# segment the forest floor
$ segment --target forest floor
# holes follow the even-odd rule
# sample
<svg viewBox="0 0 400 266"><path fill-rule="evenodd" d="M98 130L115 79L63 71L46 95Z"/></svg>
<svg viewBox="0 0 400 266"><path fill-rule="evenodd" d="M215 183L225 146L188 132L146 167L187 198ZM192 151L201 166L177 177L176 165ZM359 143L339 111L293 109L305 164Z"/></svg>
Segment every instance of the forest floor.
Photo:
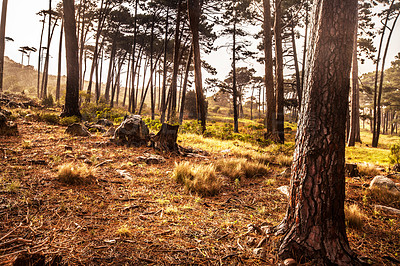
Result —
<svg viewBox="0 0 400 266"><path fill-rule="evenodd" d="M147 164L136 158L146 153L157 154L153 148L117 146L101 135L96 133L89 137L72 137L64 133L66 127L28 120L22 117L16 119L20 136L14 137L0 137L0 253L0 265L12 264L16 259L46 260L51 265L133 265L209 264L234 265L275 265L279 263L276 253L280 237L272 236L266 237L249 230L249 224L259 225L277 225L285 213L287 197L276 189L289 183L289 177L280 174L286 167L271 164L267 175L243 180L239 183L226 179L219 194L211 197L202 197L190 192L171 178L176 163L183 161L207 165L225 157L235 157L232 153L209 147L206 157L190 158L172 154L161 154L167 161L159 164ZM346 179L347 205L357 204L364 215L364 225L360 228L348 228L348 235L351 247L361 256L374 265L394 265L400 262L400 217L375 210L373 204L377 203L365 196L372 175ZM58 179L59 166L68 163L87 164L94 176L93 181L85 184L68 185ZM181 135L179 143L184 146L196 145L190 136ZM257 245L265 247L266 253L262 256L253 252ZM393 180L398 183L400 179L399 175L392 175ZM246 145L236 142L240 149L246 149ZM207 149L207 143L202 148Z"/></svg>

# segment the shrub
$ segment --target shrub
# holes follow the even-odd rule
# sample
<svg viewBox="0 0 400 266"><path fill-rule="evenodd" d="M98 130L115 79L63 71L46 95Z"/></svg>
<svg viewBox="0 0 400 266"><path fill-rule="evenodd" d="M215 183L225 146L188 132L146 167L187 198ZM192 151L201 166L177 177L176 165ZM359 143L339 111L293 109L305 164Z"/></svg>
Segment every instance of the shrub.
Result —
<svg viewBox="0 0 400 266"><path fill-rule="evenodd" d="M204 196L211 196L217 194L221 188L222 184L221 180L217 177L216 173L215 168L212 164L206 165L193 165L188 162L183 162L176 165L173 173L173 177L177 183L184 185L190 191L192 191Z"/></svg>
<svg viewBox="0 0 400 266"><path fill-rule="evenodd" d="M373 203L377 203L395 208L400 209L400 196L392 193L384 189L374 188L370 189L366 189L365 196L368 202Z"/></svg>
<svg viewBox="0 0 400 266"><path fill-rule="evenodd" d="M51 124L59 124L60 120L60 118L57 114L47 113L41 113L39 116L39 120Z"/></svg>
<svg viewBox="0 0 400 266"><path fill-rule="evenodd" d="M363 219L364 221L365 216L361 211L358 206L359 205L354 204L349 206L346 205L345 208L345 215L346 225L355 229L361 229L364 223Z"/></svg>
<svg viewBox="0 0 400 266"><path fill-rule="evenodd" d="M45 106L46 107L53 107L54 105L54 100L52 95L50 93L49 95L44 97L41 102L41 104Z"/></svg>
<svg viewBox="0 0 400 266"><path fill-rule="evenodd" d="M390 153L389 157L391 165L392 164L399 164L400 160L400 143L396 143L398 144L394 144L390 145Z"/></svg>
<svg viewBox="0 0 400 266"><path fill-rule="evenodd" d="M66 163L68 164L64 164L59 167L58 176L59 181L63 183L70 184L80 184L91 183L91 182L94 177L94 173L93 169L88 169L86 165L79 166L72 163Z"/></svg>
<svg viewBox="0 0 400 266"><path fill-rule="evenodd" d="M357 164L357 166L360 176L376 176L380 174L381 172L377 169L375 165L367 163L363 163L361 164Z"/></svg>
<svg viewBox="0 0 400 266"><path fill-rule="evenodd" d="M262 163L249 161L246 159L243 158L239 159L221 159L216 162L216 169L224 175L232 179L232 180L244 178L253 178L253 177L266 175L268 172L268 167Z"/></svg>
<svg viewBox="0 0 400 266"><path fill-rule="evenodd" d="M145 118L144 121L150 130L155 131L159 131L161 129L162 123L157 119L153 120L150 118Z"/></svg>
<svg viewBox="0 0 400 266"><path fill-rule="evenodd" d="M74 116L70 117L64 117L60 119L60 123L61 125L68 126L75 123L79 123L81 122L80 118L77 117L77 116Z"/></svg>

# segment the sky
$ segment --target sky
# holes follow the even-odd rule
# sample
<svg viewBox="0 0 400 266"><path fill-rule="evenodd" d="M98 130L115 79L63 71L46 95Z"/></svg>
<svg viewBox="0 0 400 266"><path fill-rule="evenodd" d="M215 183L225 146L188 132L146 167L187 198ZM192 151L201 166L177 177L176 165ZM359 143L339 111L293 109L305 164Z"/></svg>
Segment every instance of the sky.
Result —
<svg viewBox="0 0 400 266"><path fill-rule="evenodd" d="M40 16L36 15L40 10L48 9L48 0L13 0L8 2L8 7L6 29L6 36L14 39L14 42L6 42L5 55L9 57L16 62L21 63L21 53L17 50L22 46L29 46L39 48L41 29ZM217 78L224 79L228 74L231 67L230 56L225 48L221 48L218 52L214 52L210 55L203 55L207 62L217 69L218 73ZM399 22L394 31L386 62L385 67L390 67L390 63L400 51L400 29ZM50 74L56 74L57 70L57 62L59 30L56 29L53 42L51 47L50 54L52 57L50 61ZM360 64L359 69L360 74L373 71L375 68L372 62L368 61L364 64ZM30 64L37 68L38 52L31 54ZM263 70L263 66L254 63L253 67L257 70L257 75L262 75ZM53 7L60 1L52 0ZM25 56L23 64L27 65L27 59ZM202 78L209 77L206 73ZM260 41L255 41L254 46ZM376 38L377 44L380 38ZM299 48L299 52L302 48L302 44ZM63 72L65 75L65 66Z"/></svg>

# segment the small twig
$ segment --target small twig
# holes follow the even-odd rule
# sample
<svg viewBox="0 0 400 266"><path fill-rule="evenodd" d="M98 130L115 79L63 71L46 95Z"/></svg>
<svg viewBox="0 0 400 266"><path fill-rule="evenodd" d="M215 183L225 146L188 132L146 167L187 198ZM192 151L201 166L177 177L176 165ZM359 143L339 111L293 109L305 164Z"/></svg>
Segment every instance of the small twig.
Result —
<svg viewBox="0 0 400 266"><path fill-rule="evenodd" d="M220 260L222 260L232 257L240 255L237 253L231 253L233 254L229 254L221 258Z"/></svg>
<svg viewBox="0 0 400 266"><path fill-rule="evenodd" d="M100 167L101 166L105 164L113 162L113 160L106 160L94 166L94 168Z"/></svg>
<svg viewBox="0 0 400 266"><path fill-rule="evenodd" d="M22 242L28 244L29 244L33 241L32 240L28 240L20 238L15 238L3 243L0 243L0 247L4 246L17 242Z"/></svg>
<svg viewBox="0 0 400 266"><path fill-rule="evenodd" d="M19 224L21 225L19 225L13 229L9 232L4 235L4 236L0 238L0 241L4 240L4 239L10 235L16 230L20 227L21 227L22 223Z"/></svg>

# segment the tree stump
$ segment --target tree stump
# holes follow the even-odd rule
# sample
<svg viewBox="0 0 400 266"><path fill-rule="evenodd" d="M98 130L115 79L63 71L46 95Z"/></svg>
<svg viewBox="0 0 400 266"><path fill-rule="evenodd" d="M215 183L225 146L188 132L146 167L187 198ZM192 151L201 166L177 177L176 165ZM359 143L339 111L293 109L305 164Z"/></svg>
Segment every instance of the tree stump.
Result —
<svg viewBox="0 0 400 266"><path fill-rule="evenodd" d="M178 152L179 154L179 147L177 143L176 144L179 126L180 125L172 125L164 123L163 123L161 128L160 130L154 138L153 136L154 147L164 152Z"/></svg>
<svg viewBox="0 0 400 266"><path fill-rule="evenodd" d="M7 117L1 112L0 113L0 135L5 136L16 136L20 133L18 133L17 125L10 121L7 121Z"/></svg>

